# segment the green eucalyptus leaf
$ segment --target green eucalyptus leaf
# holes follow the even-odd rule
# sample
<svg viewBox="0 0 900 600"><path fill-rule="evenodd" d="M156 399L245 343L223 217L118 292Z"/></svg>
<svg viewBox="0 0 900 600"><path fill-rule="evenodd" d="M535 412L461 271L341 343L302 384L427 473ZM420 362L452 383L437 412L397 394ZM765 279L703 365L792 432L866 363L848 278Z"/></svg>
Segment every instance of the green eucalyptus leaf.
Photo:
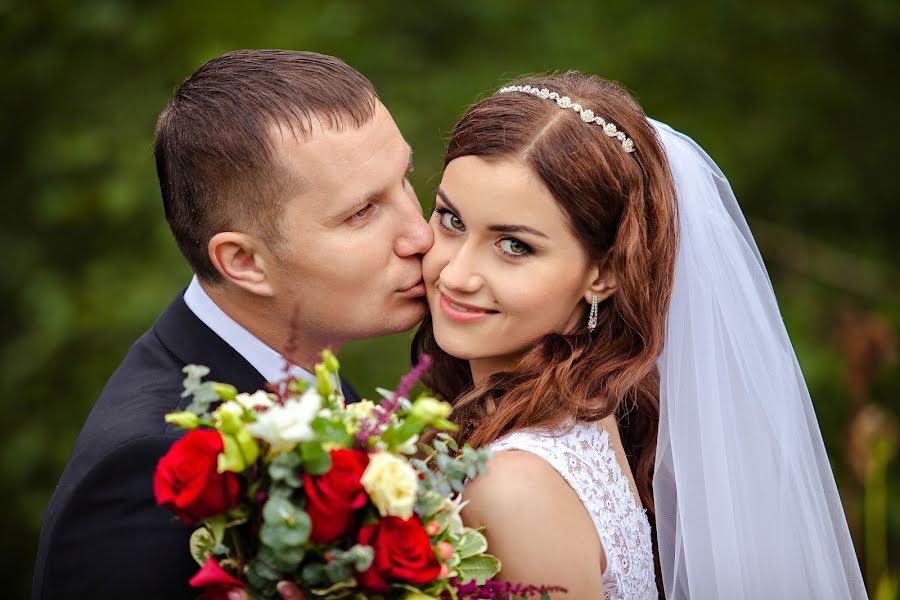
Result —
<svg viewBox="0 0 900 600"><path fill-rule="evenodd" d="M490 555L479 555L477 556L472 556L461 561L457 567L458 577L462 583L467 583L470 581L475 580L477 584L482 585L489 579L495 576L500 570L501 566L499 560Z"/></svg>
<svg viewBox="0 0 900 600"><path fill-rule="evenodd" d="M260 540L278 552L299 546L308 540L309 528L295 528L282 524L276 524L264 523L260 529Z"/></svg>
<svg viewBox="0 0 900 600"><path fill-rule="evenodd" d="M349 565L343 562L333 561L325 564L325 572L330 582L335 583L339 583L344 582L353 578L353 572Z"/></svg>
<svg viewBox="0 0 900 600"><path fill-rule="evenodd" d="M327 582L327 578L323 564L313 563L304 567L301 573L301 581L308 586L320 585Z"/></svg>
<svg viewBox="0 0 900 600"><path fill-rule="evenodd" d="M331 458L329 452L324 449L321 443L317 442L305 442L300 445L300 451L303 464L305 471L312 475L320 475L328 472L331 468Z"/></svg>
<svg viewBox="0 0 900 600"><path fill-rule="evenodd" d="M245 573L250 583L259 588L264 588L271 584L274 593L274 587L277 582L284 578L284 573L278 571L272 568L263 561L257 559L250 562Z"/></svg>
<svg viewBox="0 0 900 600"><path fill-rule="evenodd" d="M303 547L284 547L276 550L263 542L257 555L257 559L262 561L275 570L286 572L294 571L302 561L305 556L305 551Z"/></svg>
<svg viewBox="0 0 900 600"><path fill-rule="evenodd" d="M274 458L269 466L269 474L274 481L282 481L291 488L299 488L302 484L299 468L301 463L301 458L295 451L281 453Z"/></svg>

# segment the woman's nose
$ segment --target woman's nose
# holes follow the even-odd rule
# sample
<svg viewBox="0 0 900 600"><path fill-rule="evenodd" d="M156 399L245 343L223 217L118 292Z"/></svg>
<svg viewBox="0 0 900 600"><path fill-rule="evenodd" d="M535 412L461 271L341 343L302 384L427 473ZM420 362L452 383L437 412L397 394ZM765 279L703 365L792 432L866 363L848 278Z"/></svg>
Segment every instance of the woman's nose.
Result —
<svg viewBox="0 0 900 600"><path fill-rule="evenodd" d="M473 254L467 246L463 243L454 255L450 256L449 260L440 273L439 282L450 291L456 291L466 293L473 293L478 291L483 284L483 279L476 267Z"/></svg>

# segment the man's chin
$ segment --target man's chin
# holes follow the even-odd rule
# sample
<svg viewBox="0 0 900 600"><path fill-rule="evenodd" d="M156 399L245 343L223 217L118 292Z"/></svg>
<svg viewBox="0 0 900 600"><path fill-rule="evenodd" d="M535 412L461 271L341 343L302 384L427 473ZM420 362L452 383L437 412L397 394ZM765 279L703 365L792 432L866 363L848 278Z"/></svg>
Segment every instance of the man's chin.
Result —
<svg viewBox="0 0 900 600"><path fill-rule="evenodd" d="M385 311L384 316L380 319L373 319L372 325L376 326L377 328L363 334L359 339L379 337L402 333L410 330L417 326L424 318L427 313L427 305L424 298L406 299L402 304L393 306Z"/></svg>
<svg viewBox="0 0 900 600"><path fill-rule="evenodd" d="M393 333L399 333L407 331L418 325L425 317L428 311L427 300L423 297L422 297L407 300L402 308L394 315L392 315L395 325Z"/></svg>

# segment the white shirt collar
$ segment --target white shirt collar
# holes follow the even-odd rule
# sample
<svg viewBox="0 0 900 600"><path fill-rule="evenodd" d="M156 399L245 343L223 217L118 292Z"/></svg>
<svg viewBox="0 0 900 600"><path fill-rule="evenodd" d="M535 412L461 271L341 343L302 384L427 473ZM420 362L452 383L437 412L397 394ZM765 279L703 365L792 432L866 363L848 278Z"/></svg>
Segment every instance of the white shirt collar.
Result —
<svg viewBox="0 0 900 600"><path fill-rule="evenodd" d="M205 324L244 358L269 382L281 381L285 376L284 368L285 362L283 357L231 318L212 300L199 283L198 278L194 276L184 294L184 300L189 309ZM312 384L315 384L315 376L295 365L291 365L288 374L293 377L298 377Z"/></svg>

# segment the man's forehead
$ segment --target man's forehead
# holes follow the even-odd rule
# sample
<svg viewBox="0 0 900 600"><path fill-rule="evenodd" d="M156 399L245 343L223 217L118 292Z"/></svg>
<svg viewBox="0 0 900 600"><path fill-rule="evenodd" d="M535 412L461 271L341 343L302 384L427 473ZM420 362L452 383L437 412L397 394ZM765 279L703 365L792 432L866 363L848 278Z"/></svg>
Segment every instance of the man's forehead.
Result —
<svg viewBox="0 0 900 600"><path fill-rule="evenodd" d="M327 122L315 121L307 136L302 136L288 125L278 124L272 126L270 135L274 153L289 162L307 162L320 168L335 169L369 161L372 157L386 152L404 155L408 154L408 146L387 110L380 106L373 118L358 127L348 123L341 127L329 127Z"/></svg>
<svg viewBox="0 0 900 600"><path fill-rule="evenodd" d="M340 130L318 124L306 139L300 137L284 126L272 127L273 159L282 167L285 176L290 179L297 194L327 196L331 205L357 202L360 195L372 194L404 174L410 160L412 151L387 110L379 104L374 118L359 127L346 127Z"/></svg>

